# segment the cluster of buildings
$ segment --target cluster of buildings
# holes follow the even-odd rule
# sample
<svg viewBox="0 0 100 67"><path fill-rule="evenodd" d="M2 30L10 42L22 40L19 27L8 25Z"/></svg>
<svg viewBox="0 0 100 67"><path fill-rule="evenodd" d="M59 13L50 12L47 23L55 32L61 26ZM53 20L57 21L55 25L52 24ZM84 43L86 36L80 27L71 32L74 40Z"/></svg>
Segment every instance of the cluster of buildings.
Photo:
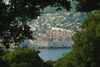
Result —
<svg viewBox="0 0 100 67"><path fill-rule="evenodd" d="M33 20L27 24L31 27L31 29L33 32L33 34L37 40L54 41L58 41L67 40L71 40L71 36L75 33L76 30L81 30L80 26L80 22L82 21L85 16L86 15L79 12L79 13L64 12L59 12L61 13L51 13L53 14L50 13L44 14L40 16L35 20ZM63 29L65 30L62 30Z"/></svg>
<svg viewBox="0 0 100 67"><path fill-rule="evenodd" d="M67 40L71 40L71 38L75 32L73 31L64 29L52 27L53 28L50 28L44 31L46 33L38 33L40 34L36 37L35 35L35 38L39 41L43 40L46 41L60 41Z"/></svg>
<svg viewBox="0 0 100 67"><path fill-rule="evenodd" d="M29 27L33 28L30 30L35 30L39 31L43 29L48 28L54 27L66 29L77 30L79 27L80 29L80 23L83 19L85 16L85 14L79 13L63 12L59 13L55 13L49 14L51 13L44 14L40 16L35 20L33 20L27 24L31 26Z"/></svg>

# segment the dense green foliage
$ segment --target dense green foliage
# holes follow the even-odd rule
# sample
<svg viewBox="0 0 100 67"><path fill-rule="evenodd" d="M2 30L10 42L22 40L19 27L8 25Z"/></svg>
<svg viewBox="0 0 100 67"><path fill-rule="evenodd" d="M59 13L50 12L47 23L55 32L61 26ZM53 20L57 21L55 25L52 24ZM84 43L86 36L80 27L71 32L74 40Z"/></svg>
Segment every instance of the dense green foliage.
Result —
<svg viewBox="0 0 100 67"><path fill-rule="evenodd" d="M56 62L55 61L49 60L47 61L45 61L43 65L45 67L55 67L52 65Z"/></svg>
<svg viewBox="0 0 100 67"><path fill-rule="evenodd" d="M77 61L76 64L78 65L79 63L79 66L77 67L100 67L99 62L100 64L100 36L98 36L100 33L100 32L98 28L100 25L99 26L100 22L100 11L96 11L98 12L91 13L87 15L87 16L83 21L81 26L84 30L80 32L78 32L74 35L73 40L74 42L73 49L75 52L75 57L76 55L75 60Z"/></svg>
<svg viewBox="0 0 100 67"><path fill-rule="evenodd" d="M74 67L73 60L74 60L73 57L73 52L69 52L69 53L62 54L64 55L55 62L57 63L54 63L54 67Z"/></svg>
<svg viewBox="0 0 100 67"><path fill-rule="evenodd" d="M52 60L44 61L40 58L38 54L41 52L32 48L24 48L24 49L20 47L15 47L17 48L13 48L15 49L11 52L7 50L3 50L1 49L0 51L2 51L2 56L0 56L0 67L53 67L53 63L54 63Z"/></svg>
<svg viewBox="0 0 100 67"><path fill-rule="evenodd" d="M9 67L9 63L8 62L3 60L3 56L8 52L10 51L6 50L2 50L1 46L0 48L0 67Z"/></svg>
<svg viewBox="0 0 100 67"><path fill-rule="evenodd" d="M10 62L8 63L12 66L10 67L41 67L43 63L43 60L39 57L38 53L40 52L33 49L34 48L28 49L29 48L25 49L18 47L19 48L15 48L14 51L6 53L3 57L4 60Z"/></svg>
<svg viewBox="0 0 100 67"><path fill-rule="evenodd" d="M87 15L87 16L83 21L81 25L82 31L79 32L78 30L73 37L73 42L74 42L72 51L64 55L62 58L58 59L56 63L55 62L55 67L100 67L100 63L99 65L100 61L100 11L96 11L98 12L91 13Z"/></svg>
<svg viewBox="0 0 100 67"><path fill-rule="evenodd" d="M71 1L76 1L77 3L75 5L76 11L83 12L90 12L94 10L100 10L100 0L73 0Z"/></svg>

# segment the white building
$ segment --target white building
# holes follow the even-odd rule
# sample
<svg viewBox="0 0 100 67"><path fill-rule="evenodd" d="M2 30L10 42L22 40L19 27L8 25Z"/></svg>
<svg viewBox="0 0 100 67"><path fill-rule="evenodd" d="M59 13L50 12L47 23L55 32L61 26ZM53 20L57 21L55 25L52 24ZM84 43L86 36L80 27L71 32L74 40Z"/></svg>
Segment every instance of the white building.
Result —
<svg viewBox="0 0 100 67"><path fill-rule="evenodd" d="M25 40L25 42L21 43L20 46L22 47L26 47L31 48L29 47L40 48L71 48L73 43L73 41L69 40L70 41L64 40L66 41L35 41L29 40Z"/></svg>

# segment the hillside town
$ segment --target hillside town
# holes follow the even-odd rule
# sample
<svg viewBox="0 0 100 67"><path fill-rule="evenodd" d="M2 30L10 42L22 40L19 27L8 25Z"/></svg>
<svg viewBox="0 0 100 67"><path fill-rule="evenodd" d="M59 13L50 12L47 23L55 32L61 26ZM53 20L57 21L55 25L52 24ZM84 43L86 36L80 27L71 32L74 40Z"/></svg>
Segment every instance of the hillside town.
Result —
<svg viewBox="0 0 100 67"><path fill-rule="evenodd" d="M59 28L55 28L54 27L46 29L44 33L43 34L41 33L40 32L38 36L35 36L35 37L38 41L42 40L47 41L58 41L67 40L71 40L71 37L74 33L74 31L63 29Z"/></svg>
<svg viewBox="0 0 100 67"><path fill-rule="evenodd" d="M71 40L71 36L73 36L73 34L77 31L75 30L81 31L81 30L80 26L81 22L85 16L85 14L84 13L80 13L79 11L79 13L65 12L58 12L60 13L57 12L55 13L49 13L43 14L40 16L35 20L33 20L27 24L31 27L32 32L33 30L33 36L37 39L35 40L42 41L40 40L49 41L60 41L67 40Z"/></svg>

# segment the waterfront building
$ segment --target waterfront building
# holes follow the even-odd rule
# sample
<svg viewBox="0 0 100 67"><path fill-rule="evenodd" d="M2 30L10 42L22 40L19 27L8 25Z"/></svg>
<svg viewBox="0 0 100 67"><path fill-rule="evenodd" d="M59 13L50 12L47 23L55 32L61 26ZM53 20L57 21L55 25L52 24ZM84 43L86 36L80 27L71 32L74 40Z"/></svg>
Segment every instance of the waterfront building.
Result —
<svg viewBox="0 0 100 67"><path fill-rule="evenodd" d="M58 41L42 41L44 40L39 41L25 40L24 42L20 44L21 47L28 48L32 47L37 48L71 48L73 43L73 41L72 40L68 40Z"/></svg>

